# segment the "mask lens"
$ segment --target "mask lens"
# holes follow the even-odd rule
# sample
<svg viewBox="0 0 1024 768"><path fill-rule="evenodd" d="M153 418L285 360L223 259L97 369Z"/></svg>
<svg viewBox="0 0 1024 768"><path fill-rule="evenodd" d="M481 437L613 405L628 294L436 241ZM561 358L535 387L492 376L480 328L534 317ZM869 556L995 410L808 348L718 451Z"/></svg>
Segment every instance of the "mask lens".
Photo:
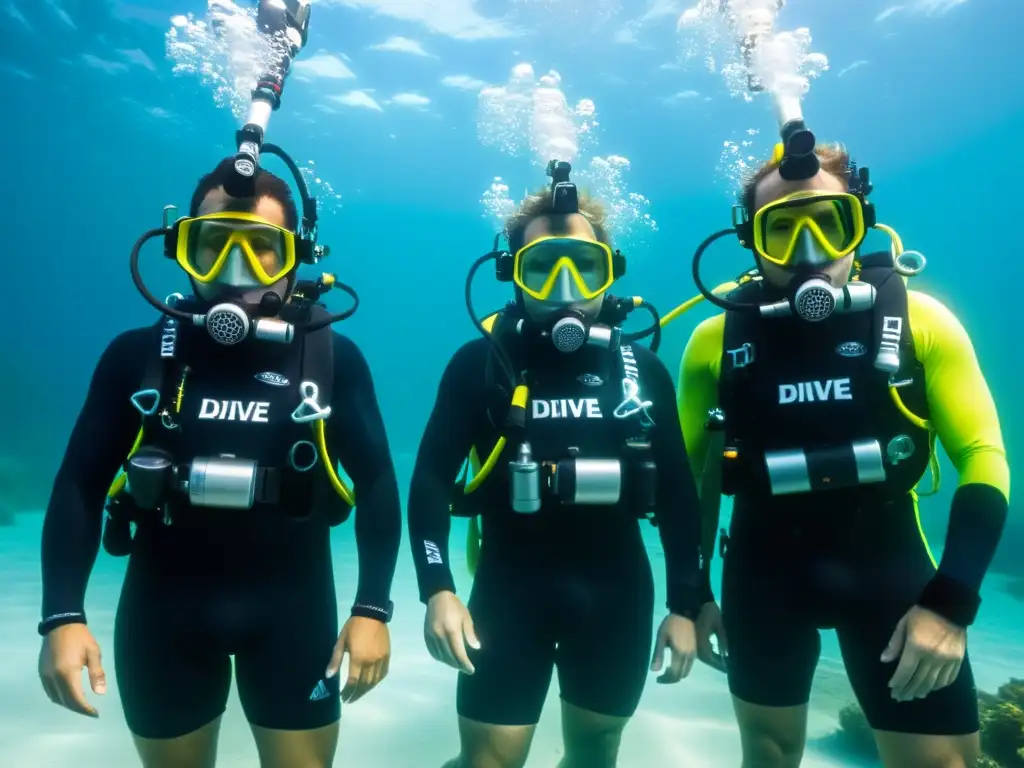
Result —
<svg viewBox="0 0 1024 768"><path fill-rule="evenodd" d="M265 284L276 282L295 265L290 233L271 225L247 221L198 219L192 221L188 229L184 256L188 270L199 280L205 282L215 280L229 267L232 274L240 269L249 271L258 282ZM242 260L241 264L229 263L235 260Z"/></svg>
<svg viewBox="0 0 1024 768"><path fill-rule="evenodd" d="M758 251L763 258L778 265L786 265L791 261L802 233L807 232L817 242L823 253L833 260L845 257L859 244L864 234L858 201L851 195L840 195L784 199L765 207L758 214Z"/></svg>
<svg viewBox="0 0 1024 768"><path fill-rule="evenodd" d="M526 246L517 254L515 274L517 285L526 293L540 300L546 300L562 281L567 278L579 294L579 299L587 300L606 290L612 281L611 253L606 245L589 241L564 238L552 238L536 241Z"/></svg>

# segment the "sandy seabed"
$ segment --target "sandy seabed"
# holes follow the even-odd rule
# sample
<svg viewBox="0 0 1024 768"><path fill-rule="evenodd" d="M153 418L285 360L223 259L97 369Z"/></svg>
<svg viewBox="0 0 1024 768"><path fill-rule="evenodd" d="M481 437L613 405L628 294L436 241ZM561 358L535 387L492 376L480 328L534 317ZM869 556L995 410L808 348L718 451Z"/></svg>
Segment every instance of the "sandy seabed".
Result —
<svg viewBox="0 0 1024 768"><path fill-rule="evenodd" d="M126 768L139 765L118 700L112 657L113 616L125 563L102 555L90 584L88 604L90 624L106 654L109 691L104 697L87 694L101 712L98 721L75 715L52 705L42 692L37 677L39 586L38 542L42 515L26 515L0 534L0 562L4 580L0 608L0 766L16 768ZM403 547L394 592L397 614L391 626L393 653L390 675L378 689L343 711L340 746L335 765L365 768L438 768L458 750L454 707L456 672L431 660L422 644L422 608L418 601L406 543ZM640 709L625 733L620 760L622 768L681 766L688 768L726 768L740 765L739 740L724 676L698 664L689 678L676 686L657 685L652 675ZM1013 673L1013 659L1024 659L1024 636L1018 631L1021 606L998 593L986 599L983 619L971 635L978 686L992 690ZM806 768L854 768L862 764L831 752L826 737L836 729L838 709L851 698L839 665L834 639L826 636L812 710ZM232 693L220 738L219 768L251 768L259 763L237 699ZM528 764L529 768L554 768L561 754L557 688L553 685ZM336 570L341 603L347 604L355 574L349 530L336 534ZM461 540L462 530L453 531L453 542ZM456 562L456 573L466 571ZM656 573L661 559L654 558Z"/></svg>

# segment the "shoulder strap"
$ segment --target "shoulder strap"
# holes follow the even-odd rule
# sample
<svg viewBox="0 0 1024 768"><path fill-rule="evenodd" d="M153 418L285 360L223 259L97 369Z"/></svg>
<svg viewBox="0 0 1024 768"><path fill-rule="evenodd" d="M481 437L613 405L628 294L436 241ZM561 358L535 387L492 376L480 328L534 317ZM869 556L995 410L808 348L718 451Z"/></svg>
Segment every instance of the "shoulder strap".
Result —
<svg viewBox="0 0 1024 768"><path fill-rule="evenodd" d="M173 377L171 373L181 359L184 340L179 321L168 316L163 316L154 324L156 340L151 353L147 357L146 364L139 390L132 397L133 404L142 414L144 431L152 438L157 433L156 428L160 422L160 413L171 405L171 401L175 394Z"/></svg>
<svg viewBox="0 0 1024 768"><path fill-rule="evenodd" d="M333 393L334 360L333 356L334 338L332 329L329 325L303 336L300 367L301 379L295 386L300 386L303 381L315 382L319 391L319 405L325 408L330 406ZM310 308L309 319L315 322L327 316L328 312L322 305L315 305Z"/></svg>
<svg viewBox="0 0 1024 768"><path fill-rule="evenodd" d="M891 255L885 251L868 255L860 259L861 268L859 274L859 280L874 286L876 293L873 309L873 334L872 343L877 355L895 354L899 361L898 376L904 371L912 371L915 364L913 337L909 325L909 310L906 284L901 275L895 271Z"/></svg>

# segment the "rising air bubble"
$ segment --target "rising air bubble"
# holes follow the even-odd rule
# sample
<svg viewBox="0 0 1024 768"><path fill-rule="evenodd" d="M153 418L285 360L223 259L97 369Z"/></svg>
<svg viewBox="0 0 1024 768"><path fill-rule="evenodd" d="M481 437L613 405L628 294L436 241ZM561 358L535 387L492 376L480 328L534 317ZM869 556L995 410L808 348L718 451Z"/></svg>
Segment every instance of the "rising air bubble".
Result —
<svg viewBox="0 0 1024 768"><path fill-rule="evenodd" d="M192 14L178 15L171 19L171 26L165 35L166 56L172 61L175 75L197 76L202 86L210 90L216 107L229 109L237 120L242 121L247 117L253 91L260 77L274 72L287 45L282 35L272 37L259 33L256 23L257 8L244 8L229 0L209 0L205 18L198 18ZM341 208L341 197L316 170L314 161L310 160L306 166L300 166L299 170L310 189L310 194L318 200L322 212L335 213ZM273 120L267 138L273 143Z"/></svg>
<svg viewBox="0 0 1024 768"><path fill-rule="evenodd" d="M608 212L608 224L618 245L642 233L656 231L656 224L647 211L650 202L645 196L629 191L623 174L629 169L629 159L616 155L602 157L590 156L598 141L599 120L595 101L585 98L571 106L562 89L562 77L554 69L538 77L531 64L523 63L513 67L506 85L483 88L479 95L477 129L481 143L511 157L529 156L534 169L545 168L551 159L568 161L574 165L573 178L602 201ZM509 194L508 184L497 177L481 198L485 216L501 225L519 205ZM532 189L538 182L532 180L527 183Z"/></svg>

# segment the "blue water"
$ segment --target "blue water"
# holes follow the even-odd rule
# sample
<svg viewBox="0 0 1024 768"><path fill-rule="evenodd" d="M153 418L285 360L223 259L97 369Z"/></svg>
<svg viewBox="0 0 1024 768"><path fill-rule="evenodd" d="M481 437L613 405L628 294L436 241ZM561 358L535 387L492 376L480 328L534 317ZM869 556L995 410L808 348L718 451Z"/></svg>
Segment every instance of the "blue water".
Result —
<svg viewBox="0 0 1024 768"><path fill-rule="evenodd" d="M505 83L511 66L527 60L540 72L557 68L570 103L585 97L597 102L600 122L598 153L629 157L628 185L648 197L659 229L628 248L629 272L617 291L640 293L664 310L693 294L688 261L697 242L729 223L730 190L717 166L723 142L759 128L751 152L765 157L773 128L768 106L730 98L719 75L698 68L662 68L678 58L674 13L646 15L639 3L486 0L408 4L374 0L318 0L306 55L343 55L355 78L292 80L271 128L273 139L303 164L310 160L342 197L343 206L322 217L321 237L334 251L325 266L359 291L364 305L342 329L361 345L373 372L403 488L440 375L451 353L473 334L462 303L464 273L474 257L489 250L493 230L478 200L495 175L505 177L515 197L542 179L527 157L509 158L477 140L475 92L442 86L441 78L464 74L488 83ZM196 78L174 76L163 46L171 15L205 12L200 0L0 0L0 71L3 75L2 246L5 330L0 336L0 507L21 510L16 527L0 529L0 765L100 767L135 764L114 688L99 702L99 722L62 712L47 701L37 682L40 514L98 354L117 332L154 320L127 275L128 251L140 232L158 225L164 204L186 206L196 179L232 150L237 122ZM808 26L833 67L813 84L805 109L820 137L845 142L859 162L871 166L879 217L930 258L928 271L914 284L953 308L969 331L999 407L1011 464L1023 440L1024 412L1015 397L1020 366L1015 291L1024 274L1018 252L1019 138L1024 132L1024 70L1016 59L1024 5L974 0L928 14L928 0L903 0L901 10L876 22L889 3L870 0L790 0L779 22L785 27ZM455 752L454 672L431 661L421 643L421 613L405 542L396 579L392 673L382 687L344 713L338 763L375 767L438 764ZM740 748L723 677L702 666L675 688L651 684L623 744L622 765L737 766ZM991 689L1024 669L1024 605L1007 597L998 574L988 580L981 617L969 636L979 687ZM112 677L112 618L124 563L101 555L90 586L87 609ZM812 708L811 737L828 735L846 698L834 640L828 635ZM241 712L233 700L222 737L220 766L251 766L255 757ZM350 527L334 532L340 604L351 598L355 562ZM529 765L553 766L558 748L557 707L548 706ZM940 544L955 474L946 463L944 493L922 504L930 539ZM144 271L156 294L181 288L180 274L153 249L144 253ZM702 308L670 328L660 353L672 372ZM710 259L708 280L730 277L746 265L741 249L724 244ZM417 40L429 57L370 49L393 35ZM481 275L475 297L482 308L504 303L508 291ZM329 98L355 90L365 91L382 105L381 111L346 107ZM811 748L805 766L852 766L848 759ZM392 97L411 92L432 99L425 108L402 108ZM667 104L663 99L689 89L701 95ZM461 590L470 586L464 568L456 563ZM459 553L464 530L455 527L453 552ZM637 42L614 42L628 26Z"/></svg>

